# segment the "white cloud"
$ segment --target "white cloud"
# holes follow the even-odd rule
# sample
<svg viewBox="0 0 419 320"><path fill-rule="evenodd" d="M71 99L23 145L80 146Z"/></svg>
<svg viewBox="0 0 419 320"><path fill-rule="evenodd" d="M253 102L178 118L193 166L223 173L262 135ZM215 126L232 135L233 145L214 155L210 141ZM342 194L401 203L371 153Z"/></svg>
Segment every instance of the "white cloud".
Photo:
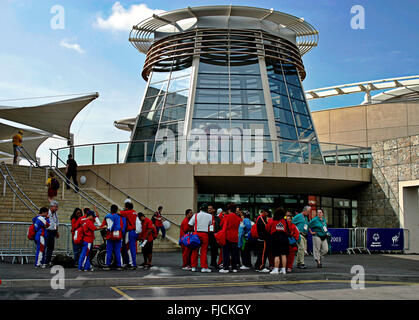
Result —
<svg viewBox="0 0 419 320"><path fill-rule="evenodd" d="M98 28L105 29L113 31L127 31L131 30L132 26L137 24L142 21L150 17L154 14L159 14L164 12L164 10L154 9L148 8L146 4L142 3L141 4L133 5L127 9L124 8L118 0L112 7L112 14L107 18L98 17L95 22L94 26Z"/></svg>
<svg viewBox="0 0 419 320"><path fill-rule="evenodd" d="M80 53L85 53L85 49L84 51L79 44L75 43L70 43L68 39L62 39L60 42L60 46L73 50L74 50Z"/></svg>

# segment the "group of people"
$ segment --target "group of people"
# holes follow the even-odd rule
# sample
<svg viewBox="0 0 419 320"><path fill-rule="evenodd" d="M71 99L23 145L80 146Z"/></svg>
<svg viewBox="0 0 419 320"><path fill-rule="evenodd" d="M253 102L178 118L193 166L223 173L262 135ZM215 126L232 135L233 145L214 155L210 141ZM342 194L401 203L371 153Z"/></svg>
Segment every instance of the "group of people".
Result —
<svg viewBox="0 0 419 320"><path fill-rule="evenodd" d="M219 269L219 273L238 272L238 269L245 270L252 268L251 258L253 250L257 257L254 267L257 272L276 274L284 274L292 272L296 255L296 268L306 269L304 260L307 249L307 240L309 232L313 237L313 255L318 268L322 268L323 258L328 251L328 238L330 238L323 210L318 208L315 216L309 219L310 206L306 206L301 213L294 215L289 211L279 208L275 209L273 215L268 207L262 207L259 215L254 222L250 220L250 214L241 210L236 204L232 203L227 206L226 212L221 207L216 211L213 205L202 204L199 211L195 215L191 209L186 210L180 229L180 240L189 233L194 233L199 237L200 246L192 249L186 244L182 244L182 270L197 271L199 256L201 265L201 272L212 272L208 264L207 252L210 252L210 266L214 269Z"/></svg>
<svg viewBox="0 0 419 320"><path fill-rule="evenodd" d="M110 208L110 212L106 214L102 222L99 219L99 215L96 209L92 210L86 207L82 209L76 207L70 218L74 259L79 271L93 271L90 259L90 254L95 238L95 231L100 230L106 244L106 265L105 270L109 270L114 267L118 270L137 268L137 245L139 241L144 260L141 265L148 270L152 265L153 242L157 237L159 229L163 230L158 222L163 220L161 213L163 207L159 207L158 211L154 214L156 225L141 212L136 212L131 201L127 200L124 205L124 209L120 211L114 203ZM59 223L57 214L58 204L54 199L50 204L50 209L42 207L37 216L33 219L34 239L36 246L35 268L44 268L52 266L51 259L54 248L55 239L59 237L58 228Z"/></svg>
<svg viewBox="0 0 419 320"><path fill-rule="evenodd" d="M200 246L192 248L182 244L182 270L198 271L198 260L200 260L201 272L212 272L212 269L218 269L220 273L236 272L253 268L258 272L276 274L284 274L292 272L295 258L297 268L306 269L304 260L307 249L307 240L309 232L313 237L313 255L318 267L322 268L323 258L328 251L328 237L330 237L322 208L317 210L315 216L310 218L311 206L306 206L301 213L295 215L279 207L272 213L268 207L262 207L256 221L251 221L249 214L233 203L229 203L226 210L221 209L215 210L214 205L202 204L198 213L194 213L191 209L186 210L184 218L180 226L180 239L189 234L196 234L199 238ZM113 268L120 270L137 268L137 246L139 241L144 261L141 265L148 270L152 265L153 243L161 229L163 239L165 232L161 205L150 220L141 212L136 212L131 201L126 199L123 210L119 210L117 205L113 204L101 222L96 208L76 208L70 218L75 264L80 271L93 271L90 259L90 254L95 238L95 231L100 230L106 245L106 270ZM59 223L57 214L58 202L54 200L50 202L50 208L42 207L37 217L33 218L34 239L36 246L35 268L44 268L51 265L51 259L54 249L55 239L59 238L58 227ZM252 251L258 257L252 266ZM210 263L208 263L208 252L210 256Z"/></svg>

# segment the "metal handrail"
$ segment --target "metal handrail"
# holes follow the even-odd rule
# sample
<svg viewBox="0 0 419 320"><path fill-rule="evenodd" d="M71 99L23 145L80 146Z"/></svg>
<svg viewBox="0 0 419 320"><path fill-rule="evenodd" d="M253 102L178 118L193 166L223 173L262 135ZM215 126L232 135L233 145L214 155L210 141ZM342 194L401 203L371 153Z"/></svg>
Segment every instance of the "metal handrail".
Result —
<svg viewBox="0 0 419 320"><path fill-rule="evenodd" d="M14 178L5 162L0 163L3 165L6 170L9 177L10 177L14 184L20 192L32 205L38 211L39 211L39 207L32 201L20 187L19 185Z"/></svg>
<svg viewBox="0 0 419 320"><path fill-rule="evenodd" d="M39 214L32 208L18 195L16 191L11 185L3 171L0 166L0 173L2 176L5 182L9 187L12 191L25 206L35 215Z"/></svg>
<svg viewBox="0 0 419 320"><path fill-rule="evenodd" d="M20 146L21 155L22 154L23 154L25 158L29 163L31 167L33 166L40 167L40 166L37 160L34 160L30 154L27 151L24 147L25 146ZM32 164L34 163L35 165Z"/></svg>
<svg viewBox="0 0 419 320"><path fill-rule="evenodd" d="M108 213L108 209L103 205L99 202L94 199L89 195L82 190L78 188L78 194L88 202L93 205L97 207L99 209L104 213ZM66 184L69 184L73 190L77 190L75 184L64 176L60 170L51 166L47 166L47 168L53 171L56 175L58 177ZM37 161L32 158L27 152L25 148L21 148L25 151L23 155L26 159L28 161L32 160L36 165L38 167L40 167ZM51 152L53 152L52 149Z"/></svg>
<svg viewBox="0 0 419 320"><path fill-rule="evenodd" d="M105 213L108 213L109 210L103 205L99 202L94 199L89 195L85 192L74 184L75 183L65 177L62 172L56 168L49 166L50 169L66 184L70 184L73 190L76 190L76 187L77 187L78 190L78 194L82 197L87 201ZM51 152L53 152L52 149Z"/></svg>
<svg viewBox="0 0 419 320"><path fill-rule="evenodd" d="M118 141L104 142L84 144L75 145L53 149L49 150L57 151L65 149L82 147L93 146L105 145L118 144L125 144L125 143L129 144L145 142L160 142L160 140L150 139L142 139L140 140L134 140ZM283 139L277 138L279 139L263 139L264 142L281 142L296 143L315 144L313 143L320 144L324 144L328 145L337 146L351 147L357 149L369 149L369 147L358 146L354 145L338 143L324 142L318 142L299 140L293 140ZM184 138L182 139L165 139L165 141L181 141L185 140L188 141L188 138ZM229 136L232 137L234 136Z"/></svg>

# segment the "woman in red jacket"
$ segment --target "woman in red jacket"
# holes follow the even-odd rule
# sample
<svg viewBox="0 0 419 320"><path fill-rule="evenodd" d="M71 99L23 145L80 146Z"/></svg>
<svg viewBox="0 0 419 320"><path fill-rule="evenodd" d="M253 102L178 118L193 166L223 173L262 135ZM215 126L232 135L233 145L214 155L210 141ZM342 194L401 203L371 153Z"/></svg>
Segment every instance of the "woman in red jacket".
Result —
<svg viewBox="0 0 419 320"><path fill-rule="evenodd" d="M185 270L189 271L192 269L191 266L191 253L192 253L191 249L183 245L181 245L182 251L182 262L183 260L182 269ZM193 215L193 213L192 209L187 209L185 212L185 217L181 224L180 229L180 239L187 233L189 232L189 221Z"/></svg>
<svg viewBox="0 0 419 320"><path fill-rule="evenodd" d="M221 222L221 229L225 230L226 236L226 243L223 247L223 269L218 270L221 273L228 273L230 265L230 254L231 256L231 266L233 272L237 272L239 261L238 235L239 231L239 227L242 220L236 213L236 205L230 203L227 213Z"/></svg>
<svg viewBox="0 0 419 320"><path fill-rule="evenodd" d="M271 248L272 254L274 258L274 268L271 272L271 274L286 274L286 268L287 256L289 253L289 242L288 237L290 234L291 227L289 222L284 218L285 214L285 210L282 208L277 208L274 214L273 219L270 219L266 225L266 230L271 236ZM281 264L281 269L279 272L279 267Z"/></svg>
<svg viewBox="0 0 419 320"><path fill-rule="evenodd" d="M298 229L292 222L292 220L293 216L291 212L287 211L286 215L286 219L290 222L291 236L296 240L296 244L294 245L289 245L289 253L287 256L287 262L286 264L287 268L286 272L288 273L292 272L293 266L294 261L296 253L298 250L297 242L299 241L299 237L300 237Z"/></svg>
<svg viewBox="0 0 419 320"><path fill-rule="evenodd" d="M83 214L81 209L79 208L75 208L70 218L71 222L72 246L73 244L73 255L75 262L75 266L78 266L78 262L83 245L84 244L75 244L74 241L74 236L76 229L80 227L80 218L81 218Z"/></svg>

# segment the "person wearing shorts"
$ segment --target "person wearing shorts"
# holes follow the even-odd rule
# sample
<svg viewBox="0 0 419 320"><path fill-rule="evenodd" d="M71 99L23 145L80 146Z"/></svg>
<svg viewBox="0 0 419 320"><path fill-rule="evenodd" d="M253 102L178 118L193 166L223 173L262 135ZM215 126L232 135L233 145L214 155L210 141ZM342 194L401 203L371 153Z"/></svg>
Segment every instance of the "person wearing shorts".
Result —
<svg viewBox="0 0 419 320"><path fill-rule="evenodd" d="M289 242L288 238L290 229L289 222L284 218L286 214L285 210L282 208L277 208L274 213L273 219L269 220L266 226L266 230L271 236L271 251L274 258L274 268L271 272L271 274L286 274L286 264L287 256L289 253ZM279 267L281 264L281 269L279 272Z"/></svg>

